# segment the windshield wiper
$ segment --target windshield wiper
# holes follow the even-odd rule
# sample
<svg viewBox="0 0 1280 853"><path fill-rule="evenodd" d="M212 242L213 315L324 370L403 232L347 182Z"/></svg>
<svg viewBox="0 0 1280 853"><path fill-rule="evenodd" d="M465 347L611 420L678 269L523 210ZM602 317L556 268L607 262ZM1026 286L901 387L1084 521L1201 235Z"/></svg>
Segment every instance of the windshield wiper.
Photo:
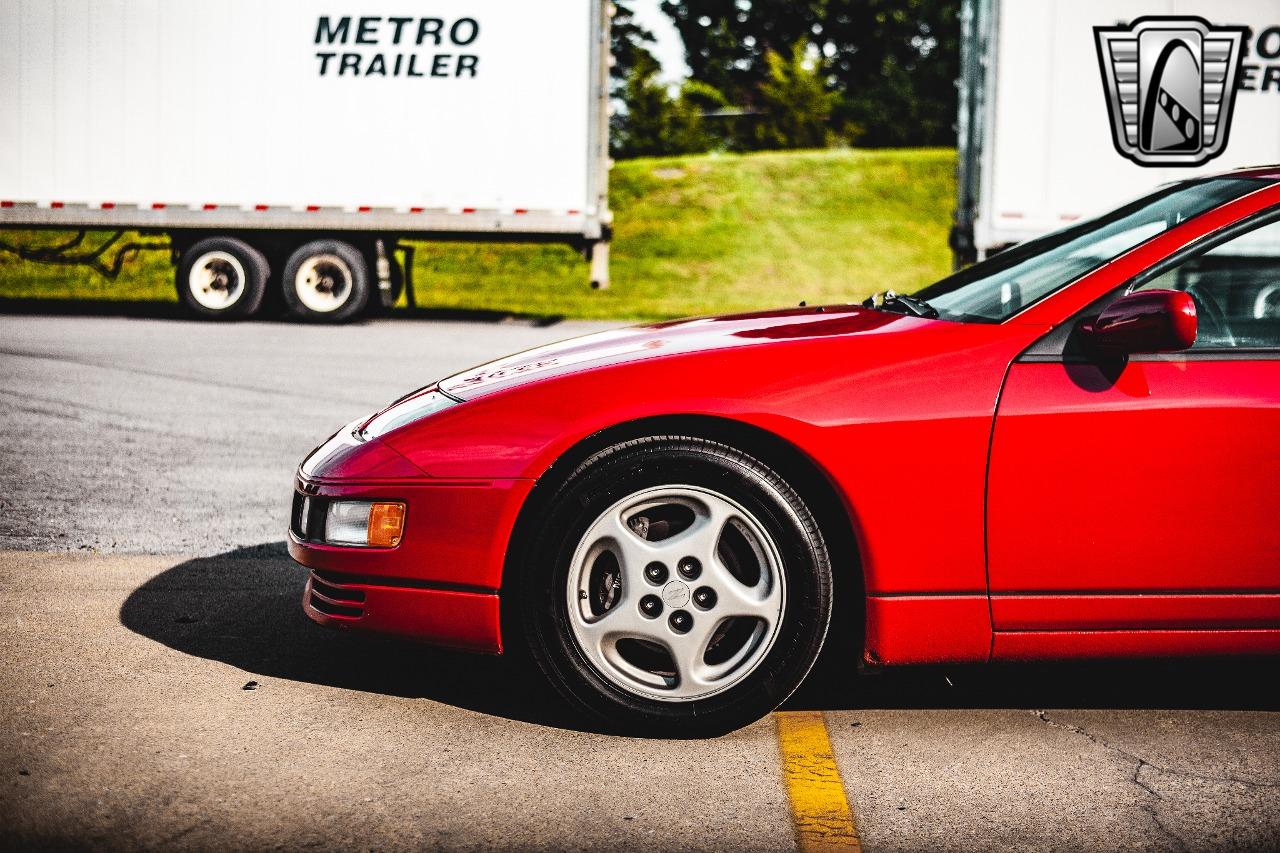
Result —
<svg viewBox="0 0 1280 853"><path fill-rule="evenodd" d="M933 319L939 317L939 312L926 301L909 295L899 294L892 290L887 290L869 297L861 304L865 307L892 311L896 311L918 317Z"/></svg>

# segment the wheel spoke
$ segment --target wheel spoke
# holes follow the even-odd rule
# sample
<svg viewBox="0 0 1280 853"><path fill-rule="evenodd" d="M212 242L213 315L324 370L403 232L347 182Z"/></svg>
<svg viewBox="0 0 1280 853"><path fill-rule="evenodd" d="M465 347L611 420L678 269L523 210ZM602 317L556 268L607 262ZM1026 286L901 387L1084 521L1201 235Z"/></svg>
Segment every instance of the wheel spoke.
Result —
<svg viewBox="0 0 1280 853"><path fill-rule="evenodd" d="M589 621L585 618L579 618L578 627L584 637L590 638L597 648L603 648L621 638L630 637L645 639L655 639L657 633L654 624L656 620L647 619L639 613L634 596L628 596L624 588L624 594L614 607L603 614Z"/></svg>
<svg viewBox="0 0 1280 853"><path fill-rule="evenodd" d="M622 569L624 594L629 586L633 589L639 589L643 581L643 570L647 564L661 556L661 550L638 536L624 521L621 512L615 512L592 527L597 541L607 539L614 545L612 549Z"/></svg>
<svg viewBox="0 0 1280 853"><path fill-rule="evenodd" d="M708 564L706 576L708 584L716 591L719 598L716 609L718 615L726 617L735 616L760 618L771 624L779 611L781 600L781 589L767 572L762 572L759 582L754 586L747 586L730 572L718 556Z"/></svg>
<svg viewBox="0 0 1280 853"><path fill-rule="evenodd" d="M695 617L694 627L685 635L669 636L664 644L671 655L677 675L677 683L673 690L673 695L682 696L695 695L706 690L711 684L712 669L704 662L707 649L716 627L721 620L704 614Z"/></svg>
<svg viewBox="0 0 1280 853"><path fill-rule="evenodd" d="M728 506L718 501L712 502L708 501L700 507L693 525L686 530L668 539L661 542L661 550L674 566L683 557L692 556L704 565L709 564L715 557L717 547L726 525L734 513Z"/></svg>

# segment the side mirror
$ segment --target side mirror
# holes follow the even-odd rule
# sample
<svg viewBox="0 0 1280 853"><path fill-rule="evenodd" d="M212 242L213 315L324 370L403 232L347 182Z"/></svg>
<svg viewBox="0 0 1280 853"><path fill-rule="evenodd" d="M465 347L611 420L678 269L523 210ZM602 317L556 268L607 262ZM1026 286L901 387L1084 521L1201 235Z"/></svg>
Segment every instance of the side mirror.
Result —
<svg viewBox="0 0 1280 853"><path fill-rule="evenodd" d="M1154 289L1134 292L1115 299L1094 321L1084 323L1080 328L1086 346L1097 354L1114 356L1144 353L1172 352L1187 349L1195 342L1197 334L1197 318L1195 304L1188 293L1180 291Z"/></svg>

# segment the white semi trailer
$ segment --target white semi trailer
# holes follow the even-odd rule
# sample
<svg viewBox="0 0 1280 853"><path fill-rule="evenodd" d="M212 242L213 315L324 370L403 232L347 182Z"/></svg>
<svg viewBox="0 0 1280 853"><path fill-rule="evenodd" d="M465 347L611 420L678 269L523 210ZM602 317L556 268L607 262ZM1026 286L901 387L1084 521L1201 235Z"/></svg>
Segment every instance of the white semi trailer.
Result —
<svg viewBox="0 0 1280 853"><path fill-rule="evenodd" d="M964 0L962 7L958 198L951 243L958 266L1116 205L1168 181L1245 166L1280 164L1280 0ZM1172 109L1189 138L1161 138L1161 123ZM1173 39L1182 43L1168 64L1159 59ZM1196 81L1187 87L1177 76Z"/></svg>
<svg viewBox="0 0 1280 853"><path fill-rule="evenodd" d="M609 4L600 0L548 0L520 4L501 0L434 0L429 4L386 3L382 0L198 0L0 0L0 229L130 230L167 235L175 259L178 296L192 311L207 317L248 317L273 293L299 319L341 321L396 299L405 266L395 251L401 239L565 242L584 252L594 286L606 286L611 218L607 200ZM31 259L67 262L89 256L83 237L51 249L16 246L0 231L6 247Z"/></svg>

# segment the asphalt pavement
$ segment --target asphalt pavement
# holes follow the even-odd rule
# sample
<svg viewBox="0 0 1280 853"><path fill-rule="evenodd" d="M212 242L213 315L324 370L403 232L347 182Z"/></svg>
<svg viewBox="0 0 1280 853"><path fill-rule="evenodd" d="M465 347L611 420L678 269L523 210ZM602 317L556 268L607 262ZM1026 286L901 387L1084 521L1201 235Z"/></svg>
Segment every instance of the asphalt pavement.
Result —
<svg viewBox="0 0 1280 853"><path fill-rule="evenodd" d="M602 323L386 321L334 328L283 323L220 324L185 320L90 316L0 316L0 549L84 550L205 555L281 539L287 527L294 469L306 454L345 423L380 408L413 389L500 355L614 326Z"/></svg>
<svg viewBox="0 0 1280 853"><path fill-rule="evenodd" d="M304 454L339 425L431 380L500 354L605 327L601 324L382 320L338 329L267 323L220 325L130 316L0 316L0 775L0 844L5 847L574 849L793 850L795 800L784 780L776 716L711 742L629 739L593 731L545 690L536 677L503 659L442 652L400 641L327 631L308 622L299 607L305 573L289 561L282 544L293 468ZM1262 850L1280 847L1280 664L1274 661L930 668L857 675L853 648L832 648L787 709L820 711L861 843L866 850Z"/></svg>

